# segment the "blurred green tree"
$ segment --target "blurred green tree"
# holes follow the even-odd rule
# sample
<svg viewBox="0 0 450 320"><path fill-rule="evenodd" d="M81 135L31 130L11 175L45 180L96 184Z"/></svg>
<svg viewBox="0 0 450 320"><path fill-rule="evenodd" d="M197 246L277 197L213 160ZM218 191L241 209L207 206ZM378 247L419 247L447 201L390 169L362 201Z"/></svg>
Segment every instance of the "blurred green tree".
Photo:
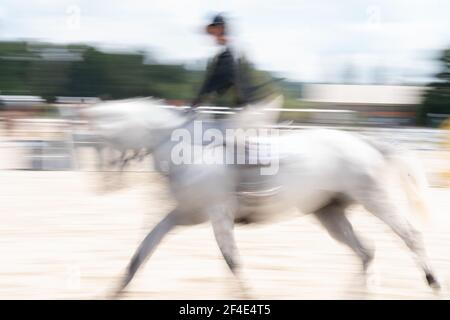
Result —
<svg viewBox="0 0 450 320"><path fill-rule="evenodd" d="M429 84L424 96L422 104L419 110L418 119L418 124L423 125L429 125L433 126L438 125L445 120L445 115L450 114L450 49L445 49L439 59L443 68L436 76L436 81ZM443 115L437 121L433 121L427 115L431 113Z"/></svg>
<svg viewBox="0 0 450 320"><path fill-rule="evenodd" d="M126 53L105 53L89 46L84 52L82 56L82 60L74 62L70 69L69 76L70 80L67 87L67 93L73 96L96 96L104 98L125 98L133 96L141 96L146 94L146 86L145 75L143 65L144 57L142 54Z"/></svg>
<svg viewBox="0 0 450 320"><path fill-rule="evenodd" d="M162 64L145 52L104 52L90 46L81 44L75 45L62 45L34 42L17 42L0 42L0 93L5 94L13 94L34 95L41 96L51 103L58 96L99 97L103 99L117 99L141 96L151 96L188 103L194 98L203 80L205 70L189 69L183 64ZM282 81L277 83L285 95L288 107L299 107L300 83ZM255 70L257 76L266 75L263 71ZM212 102L220 104L220 100Z"/></svg>
<svg viewBox="0 0 450 320"><path fill-rule="evenodd" d="M1 94L9 94L13 95L30 94L31 92L28 85L29 73L31 62L37 58L34 54L28 51L28 47L26 42L0 42L0 90Z"/></svg>

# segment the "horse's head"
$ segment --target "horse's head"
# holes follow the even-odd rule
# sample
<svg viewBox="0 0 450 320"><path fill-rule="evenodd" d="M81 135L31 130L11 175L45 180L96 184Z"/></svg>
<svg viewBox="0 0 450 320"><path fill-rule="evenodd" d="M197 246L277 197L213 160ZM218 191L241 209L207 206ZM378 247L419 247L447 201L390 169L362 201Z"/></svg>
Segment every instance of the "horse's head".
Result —
<svg viewBox="0 0 450 320"><path fill-rule="evenodd" d="M172 107L165 105L162 100L151 98L135 98L129 99L102 102L83 110L83 114L97 134L107 141L112 143L124 149L135 149L146 148L151 149L155 143L158 143L161 134L178 126L183 123L184 119L183 115Z"/></svg>

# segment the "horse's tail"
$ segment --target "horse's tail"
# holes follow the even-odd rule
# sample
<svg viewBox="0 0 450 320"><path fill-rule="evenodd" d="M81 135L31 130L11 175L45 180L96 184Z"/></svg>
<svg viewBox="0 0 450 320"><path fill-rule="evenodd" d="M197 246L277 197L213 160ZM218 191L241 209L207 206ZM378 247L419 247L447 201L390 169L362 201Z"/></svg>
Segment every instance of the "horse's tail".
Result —
<svg viewBox="0 0 450 320"><path fill-rule="evenodd" d="M399 173L403 187L407 196L410 207L421 221L422 222L429 222L431 218L429 205L427 197L428 189L429 187L427 179L423 169L415 158L410 157L406 157L402 155L398 155L393 158L393 163Z"/></svg>
<svg viewBox="0 0 450 320"><path fill-rule="evenodd" d="M429 223L431 219L429 204L427 196L429 185L424 171L418 159L411 154L405 151L399 151L391 145L368 138L369 139L364 139L381 153L392 167L394 168L399 177L402 188L406 195L410 209L416 216L421 223Z"/></svg>

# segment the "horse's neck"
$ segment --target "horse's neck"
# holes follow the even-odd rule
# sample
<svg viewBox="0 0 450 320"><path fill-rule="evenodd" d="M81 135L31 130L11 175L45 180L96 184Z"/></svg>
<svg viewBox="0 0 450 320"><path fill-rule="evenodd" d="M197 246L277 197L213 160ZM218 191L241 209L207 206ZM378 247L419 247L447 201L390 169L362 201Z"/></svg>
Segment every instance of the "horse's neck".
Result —
<svg viewBox="0 0 450 320"><path fill-rule="evenodd" d="M246 128L250 127L257 128L261 128L267 126L274 125L279 117L280 112L279 110L282 106L284 101L283 96L279 95L273 95L258 102L253 103L246 106L242 111L237 113L232 117L232 121L234 122L236 127L241 128Z"/></svg>
<svg viewBox="0 0 450 320"><path fill-rule="evenodd" d="M180 114L176 111L162 106L159 106L153 110L149 113L151 122L155 127L156 129L167 130L173 130L182 126L185 122L187 120L186 117Z"/></svg>
<svg viewBox="0 0 450 320"><path fill-rule="evenodd" d="M155 131L156 136L154 142L154 147L152 152L156 170L160 171L162 173L166 174L169 169L173 166L172 161L172 153L174 146L180 143L183 143L183 141L175 140L172 139L174 131L178 129L183 130L189 130L188 134L193 135L193 132L186 126L188 119L180 116L178 120L172 125Z"/></svg>

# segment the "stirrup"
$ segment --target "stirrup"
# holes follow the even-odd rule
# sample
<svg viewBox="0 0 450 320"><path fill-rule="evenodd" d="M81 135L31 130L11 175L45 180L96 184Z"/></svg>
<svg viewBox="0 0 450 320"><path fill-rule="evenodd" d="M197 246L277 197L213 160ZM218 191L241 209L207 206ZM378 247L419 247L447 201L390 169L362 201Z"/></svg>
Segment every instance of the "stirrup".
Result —
<svg viewBox="0 0 450 320"><path fill-rule="evenodd" d="M258 197L256 198L264 197L268 197L276 195L279 192L281 188L281 186L280 186L272 188L254 191L237 191L237 194L246 197Z"/></svg>

